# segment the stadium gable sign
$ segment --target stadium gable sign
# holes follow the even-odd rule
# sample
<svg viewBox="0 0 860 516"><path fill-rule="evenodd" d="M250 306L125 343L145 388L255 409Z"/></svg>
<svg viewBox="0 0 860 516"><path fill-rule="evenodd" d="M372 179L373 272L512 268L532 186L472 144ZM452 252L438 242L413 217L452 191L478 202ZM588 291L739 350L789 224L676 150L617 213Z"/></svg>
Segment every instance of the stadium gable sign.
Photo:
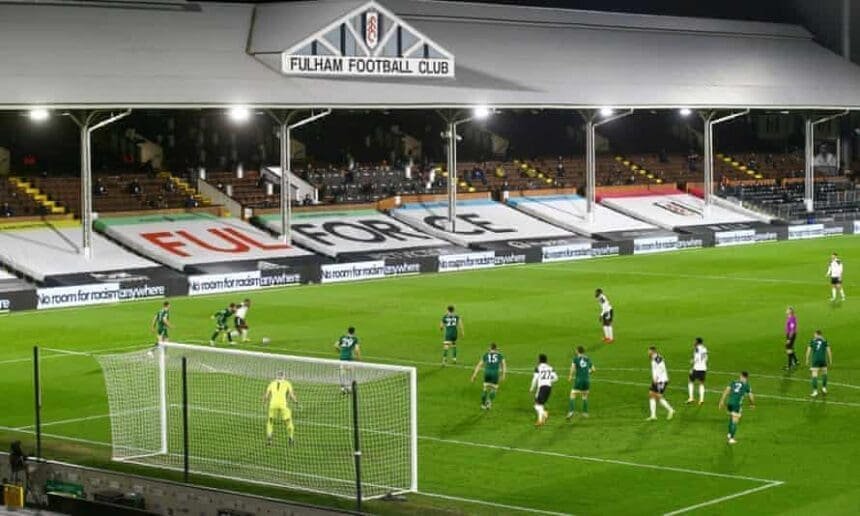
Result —
<svg viewBox="0 0 860 516"><path fill-rule="evenodd" d="M329 76L416 78L454 78L455 60L452 54L377 3L372 1L354 10L283 52L281 58L282 73L291 76Z"/></svg>

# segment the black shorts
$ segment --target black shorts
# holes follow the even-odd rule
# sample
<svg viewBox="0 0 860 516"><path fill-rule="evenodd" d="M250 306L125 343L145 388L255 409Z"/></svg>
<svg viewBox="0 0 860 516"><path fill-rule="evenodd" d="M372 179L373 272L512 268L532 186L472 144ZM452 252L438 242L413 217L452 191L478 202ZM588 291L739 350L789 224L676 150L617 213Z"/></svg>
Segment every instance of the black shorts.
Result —
<svg viewBox="0 0 860 516"><path fill-rule="evenodd" d="M706 371L700 370L692 370L689 375L689 381L698 381L704 383L706 378Z"/></svg>
<svg viewBox="0 0 860 516"><path fill-rule="evenodd" d="M607 313L601 315L602 322L604 326L608 326L612 324L614 315L614 309L610 309Z"/></svg>
<svg viewBox="0 0 860 516"><path fill-rule="evenodd" d="M538 390L535 400L536 404L540 405L544 405L548 400L550 396L551 392L551 386L541 386Z"/></svg>
<svg viewBox="0 0 860 516"><path fill-rule="evenodd" d="M795 340L796 338L796 334L788 334L790 335L786 335L786 341L785 348L793 350L794 348Z"/></svg>
<svg viewBox="0 0 860 516"><path fill-rule="evenodd" d="M234 323L235 321L235 328L240 330L248 328L247 323L243 318L236 317Z"/></svg>
<svg viewBox="0 0 860 516"><path fill-rule="evenodd" d="M839 285L843 282L842 281L841 277L831 277L831 284L834 285Z"/></svg>
<svg viewBox="0 0 860 516"><path fill-rule="evenodd" d="M662 395L665 391L668 385L668 382L657 382L651 384L650 389L651 392L657 393Z"/></svg>

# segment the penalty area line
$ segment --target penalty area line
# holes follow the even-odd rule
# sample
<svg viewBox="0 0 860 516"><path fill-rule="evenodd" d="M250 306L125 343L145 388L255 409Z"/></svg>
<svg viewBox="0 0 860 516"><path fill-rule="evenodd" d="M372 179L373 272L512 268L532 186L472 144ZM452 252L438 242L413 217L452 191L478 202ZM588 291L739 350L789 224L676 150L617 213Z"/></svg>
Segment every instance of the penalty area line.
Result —
<svg viewBox="0 0 860 516"><path fill-rule="evenodd" d="M774 482L764 485L742 491L689 506L665 513L663 516L673 516L693 511L705 507L722 503L727 501L745 496L783 485L785 482L775 481Z"/></svg>
<svg viewBox="0 0 860 516"><path fill-rule="evenodd" d="M452 501L468 503L515 511L554 516L574 516L570 513L556 512L499 503L467 498L420 491L416 494L423 496Z"/></svg>

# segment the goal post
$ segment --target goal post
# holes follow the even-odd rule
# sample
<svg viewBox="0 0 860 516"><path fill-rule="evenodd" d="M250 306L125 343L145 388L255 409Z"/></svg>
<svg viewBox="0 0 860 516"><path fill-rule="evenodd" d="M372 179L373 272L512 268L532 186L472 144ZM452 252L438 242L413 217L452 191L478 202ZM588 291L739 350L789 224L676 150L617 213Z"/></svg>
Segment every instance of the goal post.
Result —
<svg viewBox="0 0 860 516"><path fill-rule="evenodd" d="M360 494L365 499L417 491L417 375L414 367L333 360L166 342L155 349L98 356L104 376L110 412L113 460L182 472L186 455L190 473L353 498ZM299 403L289 402L287 411L270 411L264 397L268 385L281 376L292 384ZM358 486L354 435L359 430L361 437L361 472ZM182 387L187 386L187 407L183 410ZM354 381L358 392L356 408L351 393ZM294 439L291 443L289 423L293 425ZM183 357L187 364L187 373L182 372ZM271 441L266 437L271 428Z"/></svg>

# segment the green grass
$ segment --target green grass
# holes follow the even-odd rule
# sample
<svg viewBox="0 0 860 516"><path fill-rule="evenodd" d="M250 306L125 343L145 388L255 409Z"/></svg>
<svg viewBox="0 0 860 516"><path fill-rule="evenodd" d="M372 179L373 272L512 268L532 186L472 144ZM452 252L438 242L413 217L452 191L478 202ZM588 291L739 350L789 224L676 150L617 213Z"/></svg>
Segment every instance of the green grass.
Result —
<svg viewBox="0 0 860 516"><path fill-rule="evenodd" d="M413 495L404 503L371 502L367 508L374 513L479 514L517 513L516 509L480 504L486 502L550 512L580 514L661 514L727 497L724 501L694 509L695 514L856 514L860 495L860 449L856 437L860 421L860 355L855 338L860 292L851 267L860 262L860 238L840 238L629 257L327 286L313 286L254 293L250 318L253 338L272 337L272 351L333 358L331 344L348 325L356 325L367 360L418 366L420 491L472 501ZM159 303L151 302L38 313L15 314L2 318L1 387L6 403L1 420L0 442L29 436L9 429L33 424L30 352L33 345L88 352L149 343L148 323ZM43 364L45 433L106 443L111 439L108 419L99 418L73 423L50 423L108 412L102 375L93 357L46 354ZM598 370L592 379L591 418L565 422L567 382L562 379L553 392L548 425L536 430L528 384L537 353L542 352L565 378L574 346L585 345ZM834 350L829 397L812 401L806 369L785 375L782 330L786 305L796 306L800 325L799 352L815 328L823 329ZM499 343L512 370L490 413L479 410L480 386L468 382L470 370L491 340ZM208 340L211 312L240 295L176 299L173 303L174 341ZM735 447L725 444L726 415L716 407L719 392L741 368L750 371L758 408L745 410ZM657 344L668 362L672 382L667 397L678 411L674 421L646 422L649 375L646 348ZM712 356L708 398L704 407L684 405L690 349L694 337L703 336ZM440 368L441 349L438 322L448 303L454 303L464 319L467 336L460 342L460 366ZM54 437L44 438L47 457L110 467L108 447ZM836 248L847 262L847 303L831 304L825 272L829 253ZM593 289L603 287L616 308L616 343L602 345ZM241 485L244 489L316 503L350 507L346 500ZM175 473L129 467L133 471L176 479ZM194 482L213 483L202 476Z"/></svg>

